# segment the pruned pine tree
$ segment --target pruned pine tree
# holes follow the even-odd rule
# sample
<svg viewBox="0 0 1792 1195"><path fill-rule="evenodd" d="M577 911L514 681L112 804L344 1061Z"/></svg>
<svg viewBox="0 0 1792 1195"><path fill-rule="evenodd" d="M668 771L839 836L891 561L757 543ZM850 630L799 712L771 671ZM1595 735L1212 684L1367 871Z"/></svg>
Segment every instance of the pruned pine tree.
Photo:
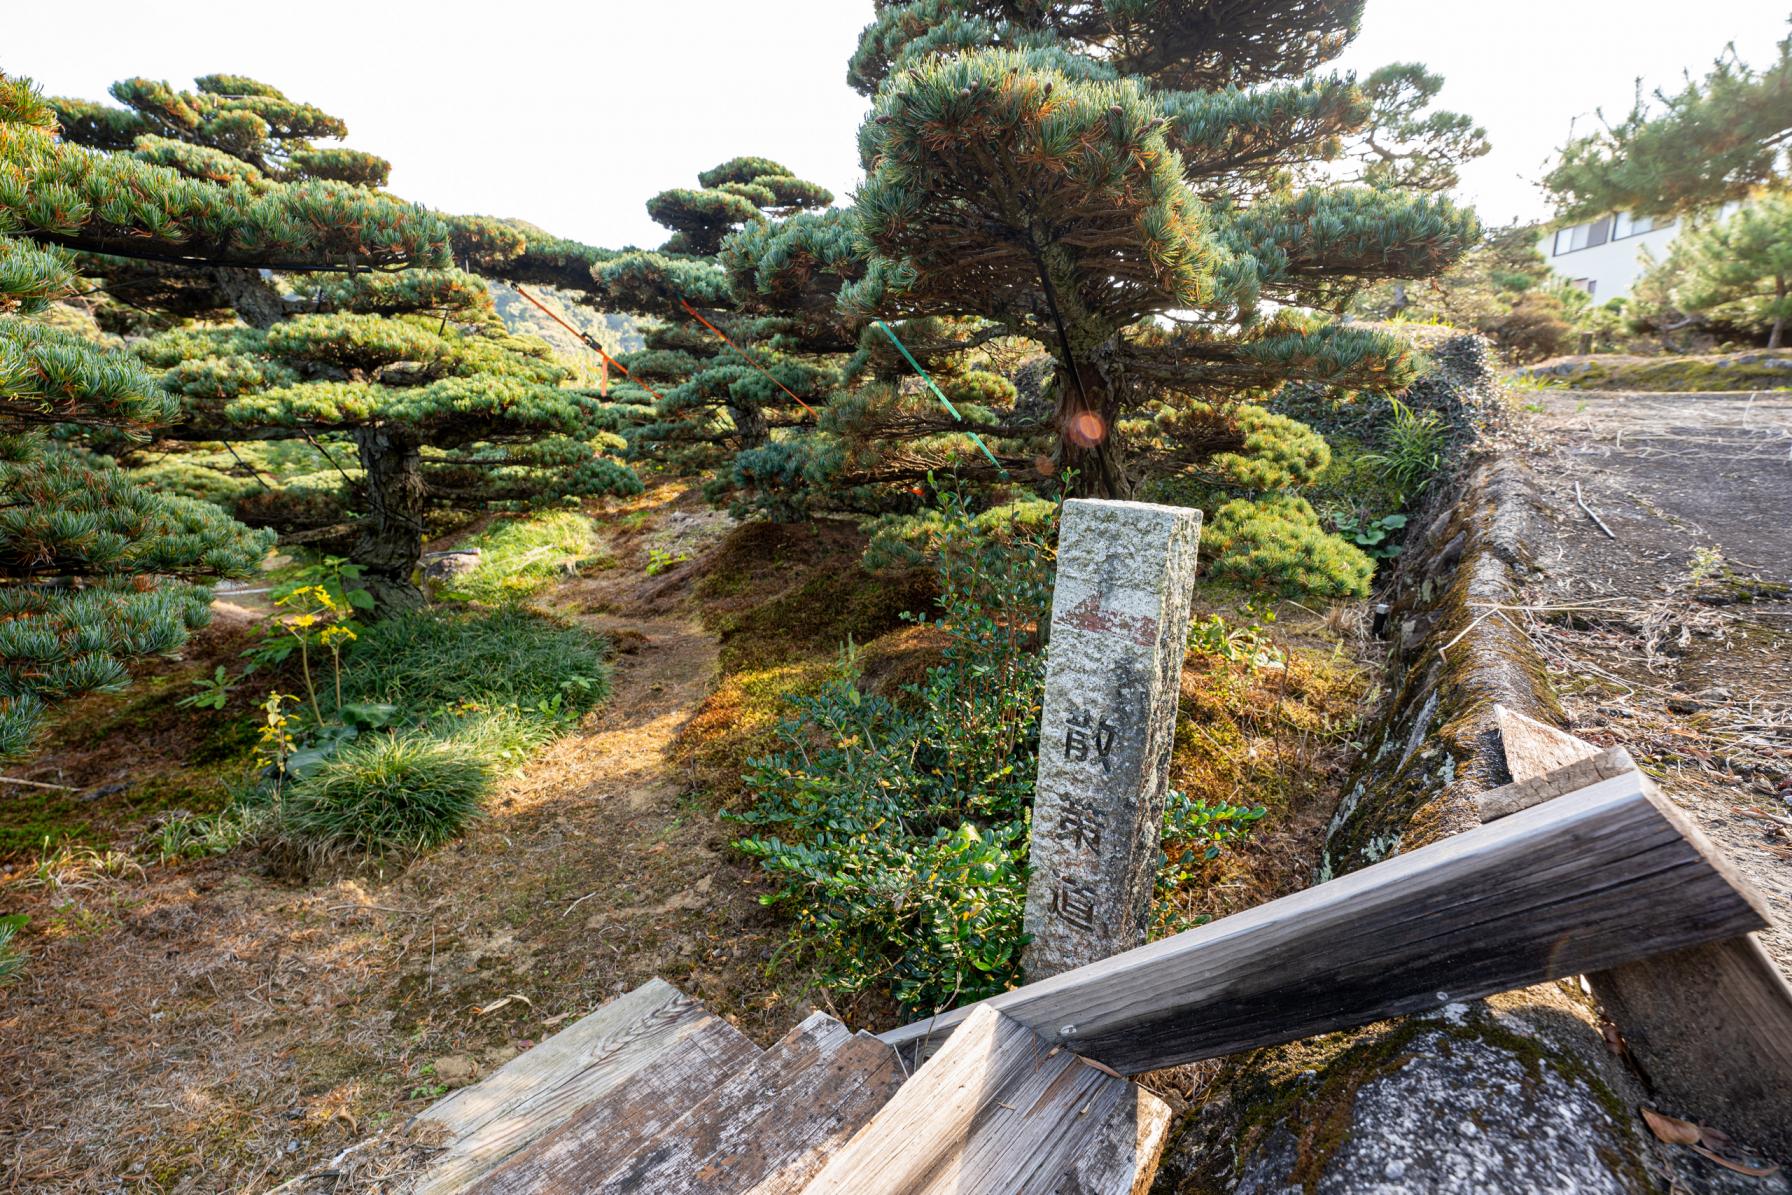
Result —
<svg viewBox="0 0 1792 1195"><path fill-rule="evenodd" d="M170 331L138 343L135 351L183 406L173 437L202 451L176 454L144 471L151 484L228 499L240 517L315 543L332 543L363 568L370 593L381 610L405 608L422 600L411 579L435 516L547 505L578 497L639 492L640 484L621 456L620 411L593 391L568 384L573 372L542 341L506 332L480 279L455 269L291 279L315 308L264 329L248 327ZM287 444L284 468L265 468L269 443Z"/></svg>
<svg viewBox="0 0 1792 1195"><path fill-rule="evenodd" d="M267 550L267 536L249 531L206 502L155 494L135 484L110 463L67 444L67 433L84 429L129 435L174 417L174 403L133 358L41 320L48 305L77 288L73 255L54 243L97 231L119 236L132 229L142 244L174 253L177 242L167 234L206 209L167 173L144 169L111 174L81 151L56 143L55 113L28 80L0 75L0 760L26 752L47 710L58 700L123 686L132 660L175 649L209 617L209 580L252 573ZM223 251L244 252L249 246L226 235L212 242Z"/></svg>
<svg viewBox="0 0 1792 1195"><path fill-rule="evenodd" d="M620 398L638 400L649 390L651 406L630 438L639 454L679 470L718 470L723 488L735 454L766 442L775 430L807 421L836 382L835 355L853 345L827 295L814 310L778 310L729 284L738 261L723 253L724 244L761 244L778 230L836 219L835 213L815 211L832 203L833 194L763 157L738 157L699 174L699 188L674 188L650 198L647 211L672 234L657 250L623 252L593 263L587 290L598 307L650 317L644 348L619 358L636 384L623 386Z"/></svg>
<svg viewBox="0 0 1792 1195"><path fill-rule="evenodd" d="M1572 221L1623 211L1652 215L1687 214L1749 196L1759 186L1785 186L1792 178L1792 36L1779 43L1779 57L1759 70L1741 61L1732 48L1719 57L1703 79L1689 81L1678 91L1639 95L1628 114L1593 133L1570 141L1544 179L1562 219Z"/></svg>
<svg viewBox="0 0 1792 1195"><path fill-rule="evenodd" d="M109 93L122 107L60 97L49 100L66 139L99 149L136 152L138 157L218 182L333 180L365 187L384 187L390 174L390 162L373 154L339 146L319 148L314 141L342 139L348 132L345 122L311 105L290 100L275 87L240 75L208 75L195 80L194 91L178 91L165 82L136 77L113 84Z"/></svg>
<svg viewBox="0 0 1792 1195"><path fill-rule="evenodd" d="M1782 348L1792 316L1792 193L1784 191L1763 195L1726 217L1697 225L1675 245L1679 276L1673 291L1674 305L1684 311L1731 326L1767 331L1767 348Z"/></svg>
<svg viewBox="0 0 1792 1195"><path fill-rule="evenodd" d="M1264 393L1288 379L1318 380L1341 386L1397 386L1411 377L1411 353L1394 339L1298 314L1336 305L1364 281L1430 275L1456 260L1474 240L1474 221L1442 199L1397 189L1296 184L1304 168L1335 154L1343 138L1369 132L1373 108L1349 76L1306 77L1284 84L1264 48L1282 44L1299 70L1313 65L1314 21L1355 5L1299 4L1258 6L1287 13L1247 32L1217 20L1210 45L1182 45L1194 4L1127 4L1120 62L1099 54L1106 42L1055 32L1052 14L1101 6L1048 4L1017 50L982 50L949 58L905 50L882 84L860 139L868 179L858 198L860 230L874 253L865 278L843 295L848 308L904 316L975 315L1042 344L1056 359L1052 465L1077 472L1080 492L1112 496L1131 492L1133 457L1197 465L1208 449L1176 435L1181 405ZM1204 89L1237 53L1265 84L1253 91ZM1264 317L1266 298L1282 309Z"/></svg>
<svg viewBox="0 0 1792 1195"><path fill-rule="evenodd" d="M1232 494L1275 493L1307 485L1326 465L1324 442L1293 420L1266 420L1241 406L1298 379L1350 389L1399 390L1420 365L1403 339L1327 319L1364 286L1386 278L1424 278L1449 268L1478 237L1474 218L1433 193L1453 183L1455 164L1486 149L1484 136L1466 117L1425 111L1440 82L1417 65L1390 67L1367 78L1312 73L1354 36L1360 2L1295 0L1238 7L1200 0L1088 3L881 2L851 66L850 81L875 100L859 139L866 180L853 210L859 260L838 293L844 315L888 320L928 369L967 377L956 414L899 369L844 388L807 442L786 435L741 460L742 483L790 502L803 489L810 504L922 506L916 475L944 470L998 502L1067 475L1081 495L1130 496L1141 481L1183 476ZM1023 342L1049 353L1051 367L1014 387L980 377L980 356ZM1356 591L1360 569L1347 568L1339 588ZM1255 454L1271 464L1241 470L1236 458ZM1282 512L1317 526L1304 503Z"/></svg>
<svg viewBox="0 0 1792 1195"><path fill-rule="evenodd" d="M505 333L481 279L452 264L508 262L531 278L556 271L588 279L593 251L481 217L447 221L377 191L387 172L383 159L313 144L346 133L343 122L248 78L209 75L190 93L135 79L112 88L124 108L55 101L92 152L79 155L96 170L157 172L213 204L236 205L224 227L262 250L242 265L208 244L177 254L137 255L176 271L147 276L102 258L95 265L110 292L140 308L167 300L169 323L222 298L245 326L167 329L134 346L179 403L178 415L156 444L129 457L152 487L226 502L244 519L305 541L337 547L364 568L369 590L382 611L420 602L412 577L434 515L637 490L633 472L619 461L616 408L569 382L572 373L542 342ZM90 238L72 247L118 256L113 240Z"/></svg>
<svg viewBox="0 0 1792 1195"><path fill-rule="evenodd" d="M214 75L198 79L194 91L177 91L165 82L137 78L116 83L110 93L123 107L65 98L51 99L65 140L100 151L93 161L116 173L134 161L172 171L192 181L187 191L222 205L232 223L208 226L241 228L244 239L266 248L254 265L235 265L189 234L176 251L142 254L95 228L70 246L103 256L83 259L83 271L104 280L116 301L101 309L101 322L131 333L152 330L189 316L233 311L255 326L268 327L285 313L279 291L257 268L307 268L330 263L347 269L391 267L441 255L442 226L435 217L376 192L389 176L389 162L363 151L315 144L347 135L345 122L308 104L292 101L267 84L240 76ZM327 251L335 262L318 261L319 230L332 230Z"/></svg>

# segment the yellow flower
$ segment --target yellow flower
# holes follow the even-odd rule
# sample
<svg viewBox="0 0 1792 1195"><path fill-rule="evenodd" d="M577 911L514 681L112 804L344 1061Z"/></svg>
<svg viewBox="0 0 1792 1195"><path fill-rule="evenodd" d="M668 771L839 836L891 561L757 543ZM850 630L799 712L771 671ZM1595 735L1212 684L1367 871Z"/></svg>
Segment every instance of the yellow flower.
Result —
<svg viewBox="0 0 1792 1195"><path fill-rule="evenodd" d="M334 646L343 642L354 641L357 637L354 632L345 626L333 625L321 632L319 637L321 642L327 646Z"/></svg>
<svg viewBox="0 0 1792 1195"><path fill-rule="evenodd" d="M308 613L294 616L288 620L289 625L301 629L306 629L317 623L318 618L315 614Z"/></svg>

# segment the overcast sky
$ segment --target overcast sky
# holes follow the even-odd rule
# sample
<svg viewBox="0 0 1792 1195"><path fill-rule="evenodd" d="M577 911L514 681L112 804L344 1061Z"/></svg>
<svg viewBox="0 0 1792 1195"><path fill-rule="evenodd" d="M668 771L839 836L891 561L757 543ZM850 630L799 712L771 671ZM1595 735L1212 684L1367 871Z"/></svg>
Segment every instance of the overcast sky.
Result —
<svg viewBox="0 0 1792 1195"><path fill-rule="evenodd" d="M113 80L143 74L186 86L198 73L252 74L347 120L353 144L393 160L392 190L441 209L521 217L568 237L602 245L656 244L666 235L643 212L645 198L737 153L769 156L846 197L859 178L854 135L866 102L844 84L845 63L872 9L869 0L670 0L567 4L314 0L284 8L224 0L87 0L9 7L0 70L35 77L49 93L102 99ZM1482 121L1495 148L1465 174L1464 194L1490 223L1548 214L1532 180L1572 127L1628 107L1638 75L1650 86L1676 83L1688 67L1700 74L1730 40L1748 62L1764 63L1785 31L1792 0L1519 0L1473 5L1435 0L1370 0L1362 34L1339 65L1366 71L1391 61L1423 61L1449 80L1439 102Z"/></svg>

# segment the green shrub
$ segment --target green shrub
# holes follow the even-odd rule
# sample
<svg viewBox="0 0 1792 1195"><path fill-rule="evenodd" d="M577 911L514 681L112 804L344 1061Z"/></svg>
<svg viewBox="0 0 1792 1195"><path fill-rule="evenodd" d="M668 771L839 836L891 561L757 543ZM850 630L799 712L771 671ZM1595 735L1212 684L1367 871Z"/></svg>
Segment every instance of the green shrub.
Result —
<svg viewBox="0 0 1792 1195"><path fill-rule="evenodd" d="M561 511L497 521L473 538L468 546L481 549L480 563L472 570L452 581L445 595L455 599L491 604L520 600L540 591L592 555L594 522L580 513Z"/></svg>
<svg viewBox="0 0 1792 1195"><path fill-rule="evenodd" d="M599 705L610 694L609 645L602 636L547 615L513 605L489 610L454 611L426 610L397 615L367 628L347 653L343 682L345 698L352 702L391 704L400 708L402 721L418 722L467 704L519 707L522 711L573 718Z"/></svg>
<svg viewBox="0 0 1792 1195"><path fill-rule="evenodd" d="M908 1011L928 1011L997 994L1018 983L1029 833L1046 665L1037 630L1047 619L1052 577L1048 545L1056 521L1025 509L1004 517L974 517L950 494L923 539L941 583L936 626L947 638L943 662L893 700L863 688L850 642L835 673L817 691L790 700L792 715L777 727L781 749L751 762L745 780L755 802L736 817L756 831L735 844L771 873L777 889L763 900L793 915L789 950L816 963L823 982L845 993L885 985ZM1188 880L1192 867L1247 831L1264 811L1202 803L1172 793L1166 812L1160 882L1172 886Z"/></svg>
<svg viewBox="0 0 1792 1195"><path fill-rule="evenodd" d="M281 815L282 828L292 836L318 847L349 847L377 855L395 851L418 851L434 847L458 835L478 811L493 782L492 764L471 745L417 730L363 737L342 747L334 756L295 782L287 791Z"/></svg>
<svg viewBox="0 0 1792 1195"><path fill-rule="evenodd" d="M930 539L941 586L939 627L948 638L944 661L898 703L861 689L850 644L836 673L819 691L791 700L792 715L777 728L782 749L751 762L745 782L756 798L750 810L734 815L756 831L736 845L761 861L778 886L765 900L794 914L791 948L818 963L825 983L848 993L887 983L907 1008L930 1008L1004 991L1017 978L1025 887L1026 811L1033 789L1044 663L1036 638L1050 598L1049 553L1043 533L1018 523L977 528L958 500L950 497Z"/></svg>
<svg viewBox="0 0 1792 1195"><path fill-rule="evenodd" d="M1294 495L1277 495L1254 501L1241 499L1222 504L1204 530L1202 548L1211 552L1210 576L1292 595L1304 593L1338 597L1366 597L1375 566L1365 552L1324 530L1311 504Z"/></svg>

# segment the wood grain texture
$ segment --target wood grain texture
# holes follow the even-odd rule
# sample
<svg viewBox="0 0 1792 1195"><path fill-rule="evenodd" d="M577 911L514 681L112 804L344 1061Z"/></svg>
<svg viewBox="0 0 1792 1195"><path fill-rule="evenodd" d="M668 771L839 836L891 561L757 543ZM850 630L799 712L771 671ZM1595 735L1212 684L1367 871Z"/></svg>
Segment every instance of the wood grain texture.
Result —
<svg viewBox="0 0 1792 1195"><path fill-rule="evenodd" d="M1672 805L1628 775L1551 801L1219 921L996 997L985 1003L1121 1073L1135 1073L1355 1026L1751 932L1767 924L1765 906ZM962 1009L882 1035L885 1041L923 1056L969 1011Z"/></svg>
<svg viewBox="0 0 1792 1195"><path fill-rule="evenodd" d="M635 1086L665 1072L711 1074L740 1066L760 1052L746 1037L657 978L615 1000L514 1059L481 1082L452 1093L417 1117L441 1125L448 1130L448 1148L421 1180L416 1195L439 1195L464 1190L493 1168L583 1109L622 1088Z"/></svg>
<svg viewBox="0 0 1792 1195"><path fill-rule="evenodd" d="M827 1014L815 1013L763 1054L728 1074L695 1075L683 1091L648 1090L633 1082L495 1170L473 1190L485 1195L567 1192L595 1195L653 1192L657 1195L779 1195L800 1190L830 1153L873 1117L900 1085L904 1073L892 1049L867 1034L854 1034Z"/></svg>
<svg viewBox="0 0 1792 1195"><path fill-rule="evenodd" d="M1792 988L1753 935L1676 951L1641 962L1606 970L1592 977L1595 992L1668 1110L1716 1127L1786 1163L1792 1163Z"/></svg>
<svg viewBox="0 0 1792 1195"><path fill-rule="evenodd" d="M1537 804L1639 770L1628 752L1618 746L1601 750L1595 747L1592 754L1544 773L1484 792L1475 798L1479 817L1483 823L1493 821Z"/></svg>
<svg viewBox="0 0 1792 1195"><path fill-rule="evenodd" d="M1792 1164L1792 987L1752 934L1687 948L1595 972L1587 976L1595 995L1624 1036L1630 1052L1668 1110L1722 1130L1781 1161ZM1513 806L1551 799L1612 764L1620 749L1604 750L1525 718L1501 725L1509 769L1518 781L1479 798L1482 820L1500 817ZM1578 745L1582 758L1537 775L1538 759L1571 751L1560 739Z"/></svg>
<svg viewBox="0 0 1792 1195"><path fill-rule="evenodd" d="M1131 1195L1148 1187L1171 1119L1169 1109L1153 1095L1054 1046L1018 1022L984 1006L972 1014L946 1046L904 1085L886 1107L838 1153L804 1190L806 1195L1023 1195L1074 1192L1084 1195Z"/></svg>
<svg viewBox="0 0 1792 1195"><path fill-rule="evenodd" d="M1498 703L1494 707L1496 722L1500 730L1506 764L1514 782L1525 782L1599 753L1601 748Z"/></svg>

